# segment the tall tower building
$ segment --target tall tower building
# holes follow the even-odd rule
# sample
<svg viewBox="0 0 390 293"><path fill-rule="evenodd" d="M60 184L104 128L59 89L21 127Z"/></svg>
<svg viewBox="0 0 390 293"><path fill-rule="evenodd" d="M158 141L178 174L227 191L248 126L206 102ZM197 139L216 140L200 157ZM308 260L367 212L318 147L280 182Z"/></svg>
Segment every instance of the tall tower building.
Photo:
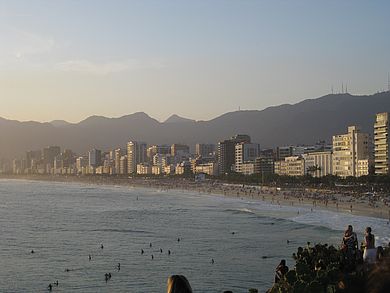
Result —
<svg viewBox="0 0 390 293"><path fill-rule="evenodd" d="M137 173L137 164L143 163L147 161L147 147L146 143L133 141L129 141L127 145L127 154L128 170L128 174L133 174Z"/></svg>
<svg viewBox="0 0 390 293"><path fill-rule="evenodd" d="M235 136L234 136L229 139L219 142L217 147L218 165L219 174L223 175L224 174L230 173L232 172L232 168L235 163L235 145L238 143L250 143L251 141L250 136L246 135L237 135Z"/></svg>
<svg viewBox="0 0 390 293"><path fill-rule="evenodd" d="M114 150L114 160L115 174L120 174L119 169L120 171L120 161L122 154L122 150L119 148Z"/></svg>
<svg viewBox="0 0 390 293"><path fill-rule="evenodd" d="M389 174L390 167L389 152L389 113L385 112L376 114L376 120L374 126L374 143L375 151L374 155L375 165L375 174L382 175Z"/></svg>
<svg viewBox="0 0 390 293"><path fill-rule="evenodd" d="M368 175L368 170L370 159L370 141L368 133L362 133L357 126L349 126L347 134L333 136L333 157L332 155L333 163L333 174L342 177ZM359 167L366 164L367 169L364 173Z"/></svg>
<svg viewBox="0 0 390 293"><path fill-rule="evenodd" d="M101 150L95 149L93 149L88 152L88 165L95 168L101 165Z"/></svg>
<svg viewBox="0 0 390 293"><path fill-rule="evenodd" d="M60 147L58 146L50 146L42 149L42 156L43 162L44 164L48 164L52 167L54 163L54 158L60 154L61 152Z"/></svg>

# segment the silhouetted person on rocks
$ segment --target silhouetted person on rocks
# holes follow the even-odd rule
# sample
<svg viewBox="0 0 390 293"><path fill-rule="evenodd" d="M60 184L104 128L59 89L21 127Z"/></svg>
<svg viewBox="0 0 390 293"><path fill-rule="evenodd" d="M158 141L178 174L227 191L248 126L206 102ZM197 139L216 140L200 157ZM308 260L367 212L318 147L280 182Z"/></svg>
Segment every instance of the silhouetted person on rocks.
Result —
<svg viewBox="0 0 390 293"><path fill-rule="evenodd" d="M286 266L286 262L283 258L280 263L276 268L275 273L275 278L274 282L277 283L279 282L288 271L290 269Z"/></svg>

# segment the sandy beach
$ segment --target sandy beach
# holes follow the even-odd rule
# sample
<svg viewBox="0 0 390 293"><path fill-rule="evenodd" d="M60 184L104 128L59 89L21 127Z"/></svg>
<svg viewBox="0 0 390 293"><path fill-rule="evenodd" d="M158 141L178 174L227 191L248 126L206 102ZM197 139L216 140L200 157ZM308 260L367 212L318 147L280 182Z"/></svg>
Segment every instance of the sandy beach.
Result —
<svg viewBox="0 0 390 293"><path fill-rule="evenodd" d="M328 210L343 213L387 219L390 220L390 209L387 197L369 194L361 194L354 192L339 191L324 189L302 188L286 188L263 186L258 186L239 184L234 184L213 180L208 180L196 182L192 179L180 178L143 178L139 177L131 178L115 177L93 176L49 176L41 175L19 176L6 176L2 175L0 179L17 179L62 182L75 182L87 184L112 185L147 188L153 188L161 190L171 190L169 189L197 192L211 195L244 198L261 201L277 205L288 206L300 206L306 208Z"/></svg>

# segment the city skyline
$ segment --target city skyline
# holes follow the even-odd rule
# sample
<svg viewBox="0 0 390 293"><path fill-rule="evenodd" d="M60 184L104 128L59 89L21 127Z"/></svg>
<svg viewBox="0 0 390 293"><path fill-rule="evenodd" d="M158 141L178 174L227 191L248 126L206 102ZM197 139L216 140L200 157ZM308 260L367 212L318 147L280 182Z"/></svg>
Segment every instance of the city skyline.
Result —
<svg viewBox="0 0 390 293"><path fill-rule="evenodd" d="M279 146L275 148L261 148L259 143L251 141L251 137L246 134L237 134L216 144L207 144L196 142L195 153L191 149L189 145L176 143L159 145L133 140L128 141L125 148L119 146L103 151L94 147L83 154L77 154L66 148L61 152L61 146L49 146L39 150L32 150L26 151L24 159L12 159L12 172L9 162L0 160L0 173L28 174L79 175L125 175L129 174L146 175L173 175L206 174L212 176L223 176L234 173L245 175L275 174L281 176L290 176L297 177L307 175L317 177L332 175L343 178L373 175L389 175L389 141L388 137L389 127L389 112L375 113L374 138L363 132L357 125L348 125L348 133L332 135L332 144L327 144L324 140L312 145L303 144Z"/></svg>
<svg viewBox="0 0 390 293"><path fill-rule="evenodd" d="M368 2L358 1L315 3L311 1L288 2L282 1L221 1L205 2L153 1L116 1L114 5L100 1L69 2L65 1L41 1L32 3L28 1L0 1L0 81L2 101L0 116L7 119L45 121L61 119L74 123L93 115L117 117L136 112L145 112L161 121L174 114L197 120L207 120L238 109L263 109L270 106L296 102L330 93L340 92L347 87L352 94L368 94L387 89L390 41L386 37L390 32L387 12L390 5L387 1Z"/></svg>

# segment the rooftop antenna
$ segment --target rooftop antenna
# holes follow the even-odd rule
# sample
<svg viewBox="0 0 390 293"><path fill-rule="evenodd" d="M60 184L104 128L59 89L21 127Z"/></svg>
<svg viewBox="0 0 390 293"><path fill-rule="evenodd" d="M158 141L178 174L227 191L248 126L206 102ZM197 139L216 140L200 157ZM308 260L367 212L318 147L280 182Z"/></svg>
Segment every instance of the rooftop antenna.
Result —
<svg viewBox="0 0 390 293"><path fill-rule="evenodd" d="M344 86L342 82L342 90L341 92L343 95L344 91Z"/></svg>
<svg viewBox="0 0 390 293"><path fill-rule="evenodd" d="M331 85L331 92L333 95L334 92L333 85Z"/></svg>
<svg viewBox="0 0 390 293"><path fill-rule="evenodd" d="M345 93L348 93L347 82L345 88Z"/></svg>

